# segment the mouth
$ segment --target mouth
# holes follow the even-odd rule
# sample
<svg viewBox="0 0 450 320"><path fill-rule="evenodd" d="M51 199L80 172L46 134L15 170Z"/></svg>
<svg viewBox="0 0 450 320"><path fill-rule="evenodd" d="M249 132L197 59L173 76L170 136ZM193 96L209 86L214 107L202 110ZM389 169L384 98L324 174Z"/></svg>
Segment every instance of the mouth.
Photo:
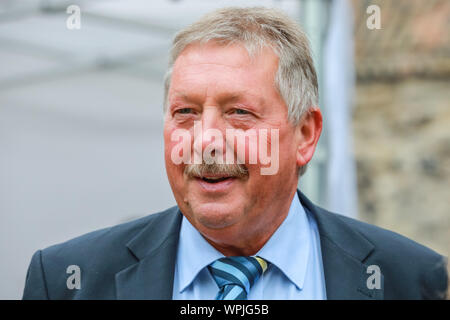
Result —
<svg viewBox="0 0 450 320"><path fill-rule="evenodd" d="M199 186L203 192L205 192L211 195L213 194L217 195L227 193L231 191L237 180L237 177L233 176L229 176L219 175L216 176L212 175L207 175L203 176L199 176L195 177L195 181L197 181Z"/></svg>
<svg viewBox="0 0 450 320"><path fill-rule="evenodd" d="M196 177L199 179L207 183L215 184L218 183L232 179L236 178L232 176L205 176L203 177Z"/></svg>

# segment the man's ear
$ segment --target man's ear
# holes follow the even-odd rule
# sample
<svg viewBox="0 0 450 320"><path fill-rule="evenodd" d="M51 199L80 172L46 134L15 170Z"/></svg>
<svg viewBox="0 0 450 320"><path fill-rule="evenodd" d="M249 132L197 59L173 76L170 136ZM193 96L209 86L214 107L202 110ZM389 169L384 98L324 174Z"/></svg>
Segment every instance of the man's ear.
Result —
<svg viewBox="0 0 450 320"><path fill-rule="evenodd" d="M313 155L321 133L322 129L322 115L320 109L316 107L314 107L307 110L302 117L296 129L297 141L297 166L300 167L306 165L311 159Z"/></svg>

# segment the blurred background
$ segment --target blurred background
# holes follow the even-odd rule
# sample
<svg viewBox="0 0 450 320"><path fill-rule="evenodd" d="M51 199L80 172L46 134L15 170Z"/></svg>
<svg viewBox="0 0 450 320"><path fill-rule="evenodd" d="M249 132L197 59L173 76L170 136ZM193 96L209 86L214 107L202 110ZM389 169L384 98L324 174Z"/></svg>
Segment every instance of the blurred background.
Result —
<svg viewBox="0 0 450 320"><path fill-rule="evenodd" d="M299 187L308 197L325 208L395 231L448 256L450 245L449 185L450 177L450 42L450 0L277 0L242 1L194 0L100 0L96 1L28 0L0 0L0 299L21 299L28 264L34 251L85 233L157 212L175 204L166 176L163 158L162 120L163 80L171 40L176 31L194 21L206 12L229 5L244 6L262 5L283 10L302 25L310 39L320 83L320 106L325 116L324 129L318 149L307 172L300 180Z"/></svg>

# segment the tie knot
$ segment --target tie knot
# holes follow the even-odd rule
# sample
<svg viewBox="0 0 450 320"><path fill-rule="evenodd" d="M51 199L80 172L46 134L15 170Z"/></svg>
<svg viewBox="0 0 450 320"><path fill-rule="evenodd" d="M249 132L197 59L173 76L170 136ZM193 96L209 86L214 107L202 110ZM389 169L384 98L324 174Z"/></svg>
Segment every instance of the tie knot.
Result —
<svg viewBox="0 0 450 320"><path fill-rule="evenodd" d="M232 287L238 286L244 290L238 297L234 297L234 299L246 299L251 287L266 270L267 268L267 262L263 259L259 257L231 256L218 259L211 264L208 267L214 279L221 290L225 292L226 296L227 291L231 291ZM239 293L241 292L235 289L234 292ZM228 285L228 289L224 287Z"/></svg>

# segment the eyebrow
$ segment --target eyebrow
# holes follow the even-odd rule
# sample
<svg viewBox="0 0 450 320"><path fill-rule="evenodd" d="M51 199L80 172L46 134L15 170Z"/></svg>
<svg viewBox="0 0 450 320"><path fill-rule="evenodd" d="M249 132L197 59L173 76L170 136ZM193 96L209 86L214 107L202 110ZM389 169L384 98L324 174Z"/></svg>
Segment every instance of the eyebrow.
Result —
<svg viewBox="0 0 450 320"><path fill-rule="evenodd" d="M195 102L200 100L199 98L197 99L182 92L175 92L172 100L183 100L183 101L196 103L198 102Z"/></svg>
<svg viewBox="0 0 450 320"><path fill-rule="evenodd" d="M249 94L253 97L256 97L256 102L251 102L248 97L244 97L246 93L248 96L248 92L242 91L236 91L232 92L228 92L220 93L216 99L218 104L222 105L227 103L231 103L239 101L244 101L251 105L255 105L256 104L262 106L266 105L264 99L258 96ZM174 100L183 100L187 102L193 102L191 103L201 104L203 99L196 97L196 95L192 96L182 92L174 92Z"/></svg>

